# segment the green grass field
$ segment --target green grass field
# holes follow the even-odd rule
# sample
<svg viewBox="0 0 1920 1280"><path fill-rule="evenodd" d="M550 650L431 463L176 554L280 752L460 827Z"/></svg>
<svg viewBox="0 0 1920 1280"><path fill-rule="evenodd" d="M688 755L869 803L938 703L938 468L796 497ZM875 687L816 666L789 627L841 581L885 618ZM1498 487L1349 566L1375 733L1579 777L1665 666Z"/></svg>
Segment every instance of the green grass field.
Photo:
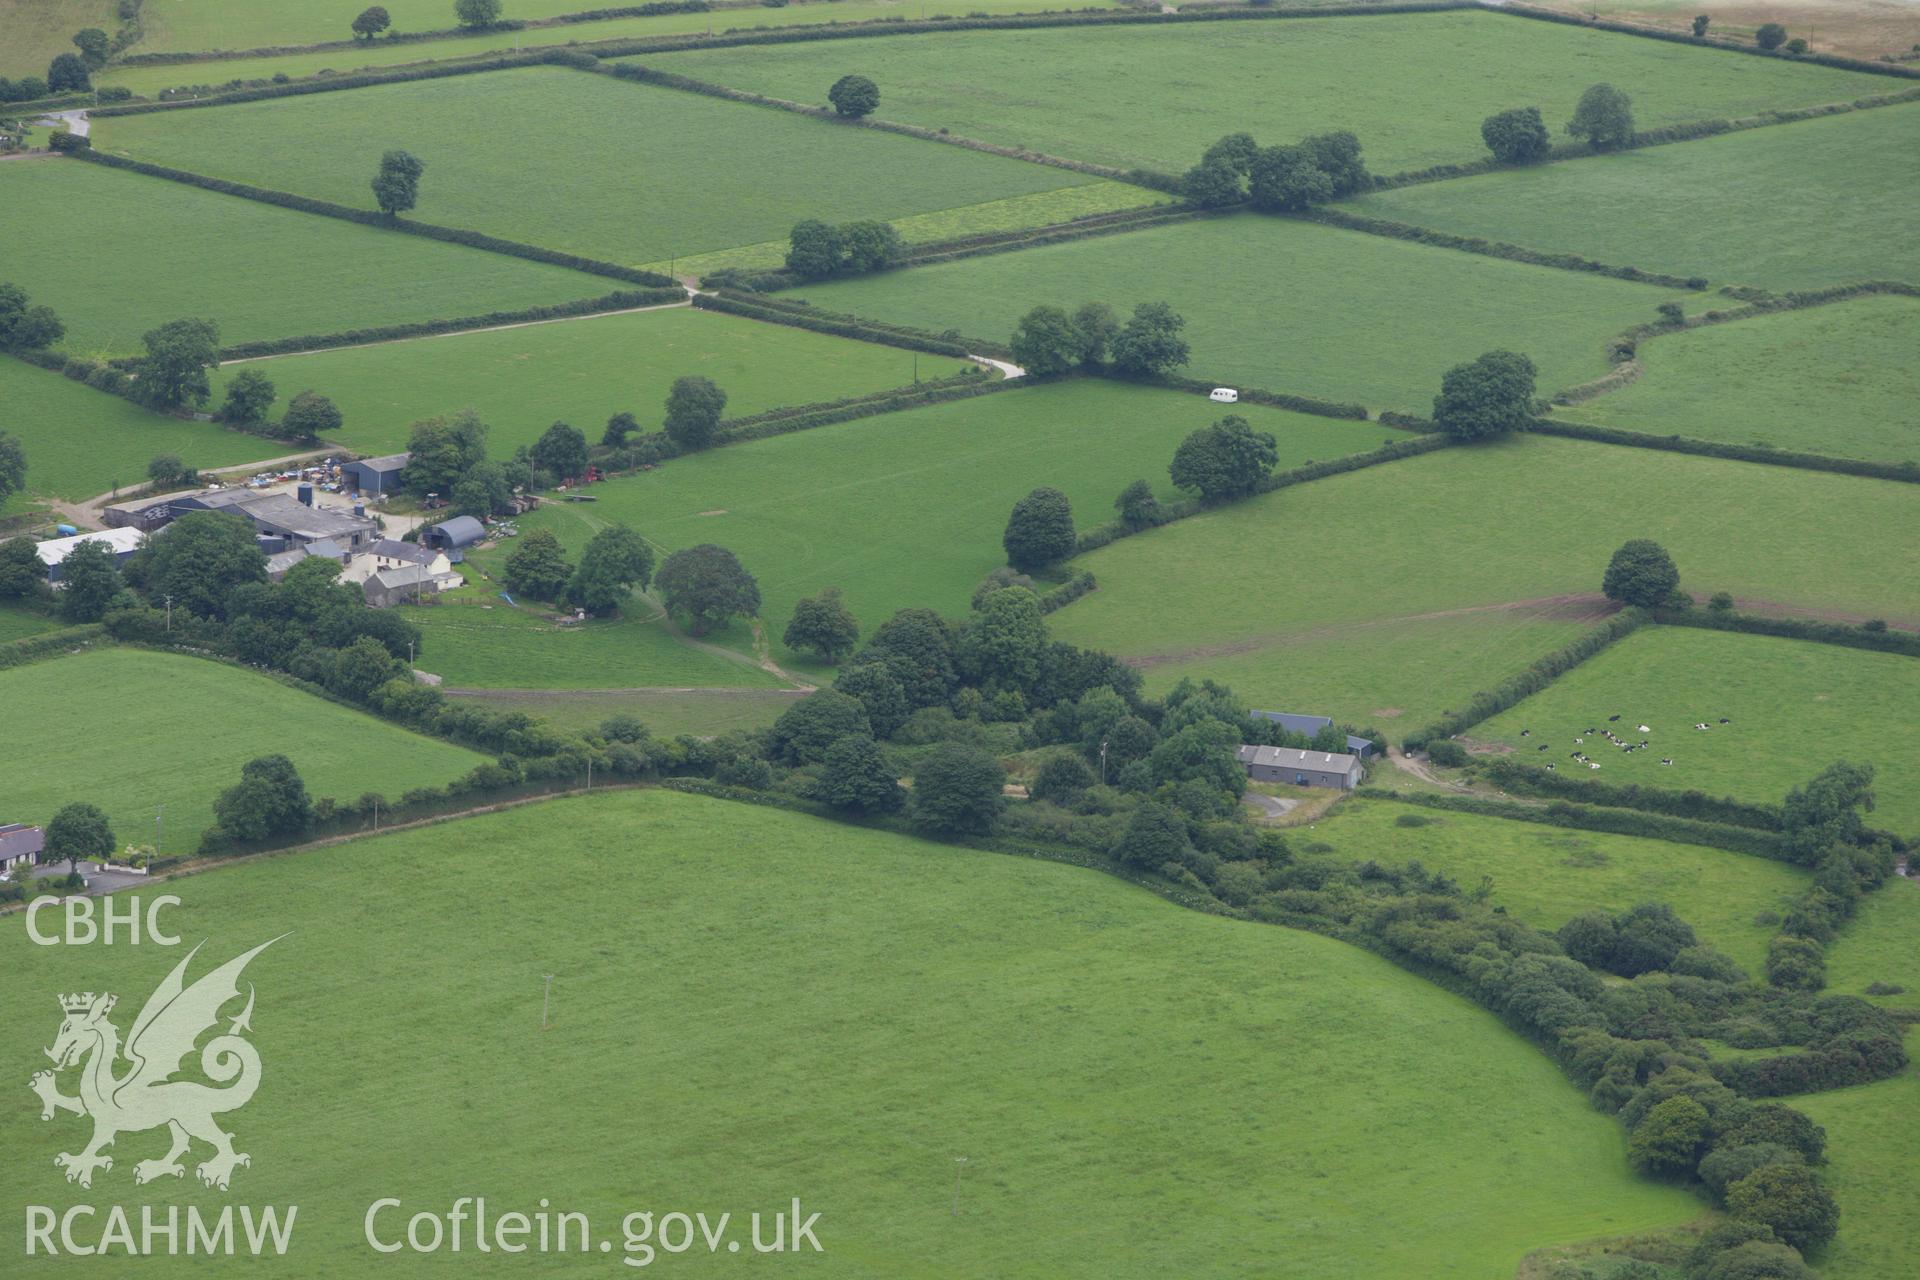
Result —
<svg viewBox="0 0 1920 1280"><path fill-rule="evenodd" d="M1881 295L1856 298L1836 305L1763 315L1747 320L1683 331L1641 342L1638 354L1645 371L1638 381L1565 410L1566 417L1658 435L1682 435L1876 460L1920 462L1920 372L1910 357L1920 336L1920 299Z"/></svg>
<svg viewBox="0 0 1920 1280"><path fill-rule="evenodd" d="M1378 193L1350 202L1358 212L1683 276L1705 275L1717 286L1739 283L1786 291L1868 280L1920 281L1920 157L1909 143L1920 126L1920 104L1905 104L1690 142ZM1881 92L1901 88L1901 82L1885 81Z"/></svg>
<svg viewBox="0 0 1920 1280"><path fill-rule="evenodd" d="M454 687L612 689L661 686L777 687L778 681L763 672L690 647L667 631L654 608L638 602L626 618L561 627L546 620L540 605L518 610L498 601L491 607L461 604L406 609L407 617L422 629L425 648L420 665ZM743 624L713 639L750 648L751 635Z"/></svg>
<svg viewBox="0 0 1920 1280"><path fill-rule="evenodd" d="M634 265L783 238L801 219L897 218L1085 184L1085 175L869 130L842 129L786 113L549 66L230 106L102 120L95 125L95 145L157 162L372 209L369 183L382 148L403 145L426 164L415 218Z"/></svg>
<svg viewBox="0 0 1920 1280"><path fill-rule="evenodd" d="M1767 942L1778 927L1755 924L1754 917L1762 911L1783 912L1808 883L1806 872L1780 863L1699 846L1589 832L1462 813L1429 811L1394 802L1358 800L1346 803L1314 827L1314 839L1333 845L1339 861L1419 862L1430 870L1440 870L1470 889L1490 879L1493 903L1504 905L1518 919L1550 931L1587 910L1618 912L1645 901L1665 902L1693 926L1701 940L1731 956L1757 978L1761 975ZM1423 826L1401 827L1400 818L1425 819Z"/></svg>
<svg viewBox="0 0 1920 1280"><path fill-rule="evenodd" d="M658 739L682 735L713 736L737 730L756 730L768 727L803 694L795 690L730 688L664 689L582 689L516 690L509 697L484 696L470 692L454 694L455 699L498 709L525 712L564 729L595 730L609 717L621 713L638 717Z"/></svg>
<svg viewBox="0 0 1920 1280"><path fill-rule="evenodd" d="M1882 77L1775 63L1680 45L1474 12L1125 28L974 32L864 42L854 50L832 44L704 50L642 58L660 69L791 100L824 104L828 86L851 69L881 85L880 117L1098 163L1182 173L1223 134L1247 130L1269 145L1336 128L1357 133L1373 171L1388 174L1484 157L1479 128L1484 117L1514 104L1539 105L1557 134L1587 84L1607 80L1631 94L1640 128L1845 99L1901 87Z"/></svg>
<svg viewBox="0 0 1920 1280"><path fill-rule="evenodd" d="M355 49L223 60L199 64L111 65L93 78L101 85L123 85L144 96L172 87L271 77L278 72L299 78L326 70L342 72L412 63L457 59L518 48L573 45L589 47L598 42L780 26L847 23L895 17L952 16L977 12L1003 13L1028 12L1044 7L1036 0L855 0L818 0L775 8L758 7L634 17L396 44L381 40ZM144 39L136 51L260 47L348 38L351 19L361 10L350 3L289 6L246 5L236 11L199 0L149 0L149 10L166 13L165 29ZM451 11L436 0L406 0L388 7L397 27L420 31L448 28ZM514 3L511 13L524 19L542 16L536 10L579 13L578 0L538 0L531 6ZM202 11L183 22L173 16L189 6ZM256 39L241 43L237 35L255 31ZM417 8L411 27L401 17ZM193 39L212 40L211 45L189 45Z"/></svg>
<svg viewBox="0 0 1920 1280"><path fill-rule="evenodd" d="M732 549L759 581L767 630L782 663L791 657L777 642L797 600L832 585L842 587L847 605L869 633L900 607L927 606L958 616L981 578L1006 562L1000 539L1012 504L1037 485L1055 485L1068 495L1080 526L1111 519L1113 498L1134 479L1147 478L1163 497L1174 496L1166 469L1180 439L1223 415L1203 396L1076 379L798 432L672 461L655 471L598 487L592 507L546 508L521 524L545 521L576 551L600 521L626 522L666 549L713 541ZM1244 417L1277 437L1282 467L1364 451L1391 433L1377 426L1310 417L1243 403Z"/></svg>
<svg viewBox="0 0 1920 1280"><path fill-rule="evenodd" d="M289 447L209 423L191 422L155 414L124 399L91 388L51 371L0 355L0 427L20 442L28 458L27 494L43 494L69 500L92 498L117 486L131 489L146 484L146 465L158 453L174 453L198 468L224 466L285 454ZM23 509L28 498L16 494L3 509Z"/></svg>
<svg viewBox="0 0 1920 1280"><path fill-rule="evenodd" d="M1914 1274L1915 1245L1908 1221L1915 1151L1920 1149L1920 1074L1911 1066L1898 1077L1875 1084L1788 1099L1827 1130L1829 1163L1822 1176L1842 1206L1839 1236L1816 1261L1825 1280L1906 1280ZM1910 1056L1920 1056L1920 1034L1909 1028L1905 1042Z"/></svg>
<svg viewBox="0 0 1920 1280"><path fill-rule="evenodd" d="M331 438L370 453L402 449L412 422L473 406L490 425L489 448L495 457L508 457L516 445L531 445L553 420L567 420L597 442L609 416L630 410L648 431L659 427L670 385L679 376L698 374L711 378L729 393L726 414L735 417L911 385L916 367L914 352L704 311L680 307L272 358L223 367L214 376L216 398L239 369L258 368L274 381L284 400L309 387L330 396L343 411L344 427ZM968 367L966 362L921 353L916 364L922 379L944 378Z"/></svg>
<svg viewBox="0 0 1920 1280"><path fill-rule="evenodd" d="M87 800L107 812L121 844L153 842L156 806L165 805L163 853L190 853L213 818L213 799L236 781L245 762L263 754L284 753L299 767L311 796L351 800L370 790L396 797L410 788L446 783L482 761L482 756L303 693L245 669L190 657L121 649L110 649L38 662L0 673L0 698L15 729L0 737L0 773L6 777L9 821L43 822L68 801Z"/></svg>
<svg viewBox="0 0 1920 1280"><path fill-rule="evenodd" d="M242 0L147 0L141 17L147 33L137 50L143 52L194 52L219 49L244 49L351 39L350 23L363 7L350 0L304 0L298 5L264 5ZM453 7L438 0L394 0L386 5L396 30L411 32L450 29L456 25ZM579 10L572 0L515 0L503 9L504 16L526 19L548 17Z"/></svg>
<svg viewBox="0 0 1920 1280"><path fill-rule="evenodd" d="M1039 303L1109 302L1124 316L1137 302L1168 301L1187 320L1191 375L1427 414L1444 370L1492 348L1525 351L1538 366L1543 393L1605 374L1604 341L1615 332L1654 318L1653 309L1674 294L1651 287L1428 247L1316 225L1250 214L1107 236L815 286L795 292L824 308L1004 342L1021 316Z"/></svg>
<svg viewBox="0 0 1920 1280"><path fill-rule="evenodd" d="M26 638L64 625L58 618L32 611L15 604L0 605L0 644Z"/></svg>
<svg viewBox="0 0 1920 1280"><path fill-rule="evenodd" d="M0 0L0 77L45 76L50 61L59 54L77 52L70 40L75 32L90 27L111 31L116 27L117 0Z"/></svg>
<svg viewBox="0 0 1920 1280"><path fill-rule="evenodd" d="M794 1270L832 1276L1142 1277L1189 1273L1228 1253L1269 1274L1364 1280L1407 1275L1462 1280L1508 1275L1531 1247L1673 1225L1698 1214L1697 1200L1629 1173L1621 1130L1494 1017L1366 953L1314 935L1194 914L1096 873L671 793L640 792L564 801L178 881L174 928L209 943L209 962L293 929L246 971L259 996L253 1036L269 1069L254 1103L230 1118L253 1162L235 1175L234 1197L301 1208L289 1264L336 1276L392 1271L361 1239L366 1205L390 1195L412 1212L482 1193L495 1213L550 1198L617 1242L620 1216L635 1209L731 1211L742 1235L748 1213L802 1198L825 1250ZM112 989L132 1006L177 958L146 947L30 949L17 920L0 923L16 977L0 993L0 1053L29 1065L57 1026L56 991ZM0 1184L8 1201L61 1205L83 1198L42 1157L75 1141L71 1116L47 1126L24 1104L0 1114L7 1163ZM128 1165L152 1138L126 1135L91 1195L126 1204L229 1201L187 1182L133 1187ZM583 1262L467 1253L432 1259L477 1274L564 1274ZM542 974L554 974L552 1030L541 1032ZM239 1273L249 1262L195 1259L199 1274ZM968 1158L954 1214L955 1157Z"/></svg>
<svg viewBox="0 0 1920 1280"><path fill-rule="evenodd" d="M1570 672L1544 691L1469 731L1475 739L1511 745L1523 763L1553 761L1565 769L1572 750L1583 750L1604 767L1598 781L1703 792L1771 803L1835 760L1872 762L1878 806L1871 823L1908 837L1920 836L1920 664L1914 658L1762 636L1665 627L1641 630ZM1621 738L1652 743L1647 750L1626 753L1593 736L1579 749L1571 745L1589 726L1601 728L1614 713L1623 718L1611 727ZM1627 732L1647 724L1651 733Z"/></svg>
<svg viewBox="0 0 1920 1280"><path fill-rule="evenodd" d="M1905 485L1544 438L1442 452L1293 488L1122 541L1072 562L1096 575L1101 588L1049 618L1057 637L1131 656L1156 656L1176 675L1179 663L1216 659L1224 646L1243 656L1232 677L1239 691L1264 703L1280 692L1298 704L1308 693L1288 676L1292 640L1323 629L1581 593L1592 599L1612 550L1629 537L1654 537L1676 557L1686 586L1705 593L1726 589L1744 598L1904 618L1920 618L1920 583L1896 568L1913 560L1916 494ZM1295 572L1268 550L1299 531L1310 531L1316 546L1354 549L1337 567L1315 563ZM1355 641L1342 685L1350 686L1369 662L1390 660ZM1862 545L1851 531L1865 526L1877 530L1873 544ZM1505 672L1523 668L1535 654L1519 654ZM1858 555L1832 554L1841 545L1858 547Z"/></svg>
<svg viewBox="0 0 1920 1280"><path fill-rule="evenodd" d="M1906 988L1902 994L1871 997L1876 1003L1903 1008L1920 1007L1920 948L1914 941L1920 937L1920 879L1896 878L1864 900L1855 915L1827 950L1828 990L1839 994L1862 995L1866 987L1876 982Z"/></svg>
<svg viewBox="0 0 1920 1280"><path fill-rule="evenodd" d="M279 208L103 166L49 159L0 164L0 206L7 208L10 251L0 274L55 310L69 329L62 348L81 354L138 354L142 332L183 316L212 317L226 343L338 332L358 327L451 318L599 296L619 287L619 282L571 270ZM86 234L74 235L74 219L84 219Z"/></svg>

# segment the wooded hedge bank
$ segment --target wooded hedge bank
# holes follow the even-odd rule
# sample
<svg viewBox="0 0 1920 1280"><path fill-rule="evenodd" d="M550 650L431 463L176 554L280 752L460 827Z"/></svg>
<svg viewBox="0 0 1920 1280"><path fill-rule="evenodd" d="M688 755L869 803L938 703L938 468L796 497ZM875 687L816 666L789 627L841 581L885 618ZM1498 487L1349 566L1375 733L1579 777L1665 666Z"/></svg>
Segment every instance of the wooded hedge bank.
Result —
<svg viewBox="0 0 1920 1280"><path fill-rule="evenodd" d="M1909 483L1920 483L1920 462L1877 462L1784 450L1761 444L1741 444L1677 436L1660 436L1556 418L1534 420L1531 430L1538 434L1626 446Z"/></svg>
<svg viewBox="0 0 1920 1280"><path fill-rule="evenodd" d="M1663 625L1682 626L1804 640L1872 651L1920 657L1920 632L1891 629L1870 629L1864 626L1810 619L1779 618L1710 609L1662 610L1653 611L1652 619Z"/></svg>
<svg viewBox="0 0 1920 1280"><path fill-rule="evenodd" d="M1448 713L1404 739L1403 748L1409 752L1418 751L1430 741L1450 738L1514 705L1545 688L1566 673L1652 620L1648 612L1632 607L1625 608L1569 644L1536 660L1525 670L1490 689L1475 694L1464 710Z"/></svg>
<svg viewBox="0 0 1920 1280"><path fill-rule="evenodd" d="M1754 804L1727 797L1714 797L1696 790L1675 792L1633 784L1611 784L1546 769L1502 756L1476 757L1473 763L1484 778L1506 789L1533 796L1562 798L1593 806L1642 810L1705 822L1771 831L1780 831L1784 819L1779 806Z"/></svg>
<svg viewBox="0 0 1920 1280"><path fill-rule="evenodd" d="M970 348L951 338L901 326L885 325L858 317L818 311L802 303L757 295L747 299L730 292L695 295L692 306L841 336L957 358L968 358ZM974 349L996 354L1004 353L1004 346L983 343Z"/></svg>
<svg viewBox="0 0 1920 1280"><path fill-rule="evenodd" d="M376 210L362 209L285 192L211 177L90 149L70 153L74 158L179 182L212 191L306 212L536 261L655 288L676 287L676 282L666 275L496 237L484 233L406 219L392 218Z"/></svg>
<svg viewBox="0 0 1920 1280"><path fill-rule="evenodd" d="M1783 862L1792 862L1784 837L1772 832L1643 811L1600 807L1557 800L1541 805L1449 794L1418 792L1381 792L1378 798L1425 807L1590 831L1654 839L1721 849Z"/></svg>
<svg viewBox="0 0 1920 1280"><path fill-rule="evenodd" d="M220 349L220 360L227 361L366 344L451 333L685 303L688 296L681 287L620 291L573 302L477 315L237 344Z"/></svg>
<svg viewBox="0 0 1920 1280"><path fill-rule="evenodd" d="M1547 253L1480 237L1463 236L1406 223L1322 207L1297 216L1336 227L1529 264L1600 275L1675 289L1704 290L1709 284L1705 277L1682 277L1626 266L1607 264L1573 254Z"/></svg>
<svg viewBox="0 0 1920 1280"><path fill-rule="evenodd" d="M105 635L105 627L97 623L72 626L19 639L0 646L0 670L8 669L91 645Z"/></svg>

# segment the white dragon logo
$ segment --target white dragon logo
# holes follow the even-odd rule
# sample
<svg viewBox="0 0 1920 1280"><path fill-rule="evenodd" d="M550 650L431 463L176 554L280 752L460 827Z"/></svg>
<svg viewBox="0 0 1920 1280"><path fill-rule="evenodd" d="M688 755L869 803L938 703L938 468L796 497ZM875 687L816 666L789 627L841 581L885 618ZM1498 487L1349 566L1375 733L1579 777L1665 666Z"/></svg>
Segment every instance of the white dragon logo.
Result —
<svg viewBox="0 0 1920 1280"><path fill-rule="evenodd" d="M183 978L197 945L154 991L135 1020L122 1050L118 1029L107 1019L118 997L88 992L59 998L65 1017L53 1046L45 1051L55 1069L34 1074L29 1085L42 1101L42 1121L62 1110L94 1119L93 1138L80 1154L60 1153L54 1161L69 1181L90 1189L95 1169L111 1171L113 1159L100 1153L120 1134L168 1126L172 1145L165 1157L137 1162L135 1184L185 1173L179 1161L195 1138L214 1147L214 1154L195 1171L203 1184L226 1191L235 1166L250 1165L249 1155L233 1150L231 1134L222 1130L213 1117L242 1107L253 1097L262 1075L259 1053L240 1033L249 1030L255 995L249 983L245 1009L201 1049L200 1066L206 1077L227 1087L216 1088L189 1080L171 1080L201 1035L220 1021L220 1009L239 995L238 979L247 964L278 937L250 950L186 987ZM55 1073L82 1063L77 1098L60 1094ZM122 1055L133 1065L123 1075L113 1072Z"/></svg>

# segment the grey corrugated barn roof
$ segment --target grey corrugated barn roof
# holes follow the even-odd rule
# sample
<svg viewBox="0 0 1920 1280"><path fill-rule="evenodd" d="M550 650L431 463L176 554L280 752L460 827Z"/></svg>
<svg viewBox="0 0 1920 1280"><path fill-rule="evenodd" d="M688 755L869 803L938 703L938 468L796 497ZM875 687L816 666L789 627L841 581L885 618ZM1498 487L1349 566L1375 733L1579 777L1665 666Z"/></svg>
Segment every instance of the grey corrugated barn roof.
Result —
<svg viewBox="0 0 1920 1280"><path fill-rule="evenodd" d="M392 472L404 469L410 458L410 454L404 452L396 454L358 460L353 465L380 472Z"/></svg>
<svg viewBox="0 0 1920 1280"><path fill-rule="evenodd" d="M1355 755L1259 745L1243 745L1238 748L1238 757L1241 763L1280 769L1307 769L1320 772L1349 773L1361 768L1360 763Z"/></svg>
<svg viewBox="0 0 1920 1280"><path fill-rule="evenodd" d="M462 547L481 540L485 535L485 527L477 518L469 516L459 516L432 526L432 531L454 547Z"/></svg>

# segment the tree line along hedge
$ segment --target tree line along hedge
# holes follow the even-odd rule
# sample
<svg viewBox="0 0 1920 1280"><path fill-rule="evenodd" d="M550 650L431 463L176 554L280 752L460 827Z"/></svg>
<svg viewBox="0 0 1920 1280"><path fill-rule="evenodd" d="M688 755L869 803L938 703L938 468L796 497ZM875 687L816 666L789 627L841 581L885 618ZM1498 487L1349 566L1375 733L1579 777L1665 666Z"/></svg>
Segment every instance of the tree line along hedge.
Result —
<svg viewBox="0 0 1920 1280"><path fill-rule="evenodd" d="M1354 421L1368 421L1369 413L1366 407L1356 404L1327 401L1312 397L1241 386L1236 389L1240 400L1318 416ZM1161 384L1180 390L1203 394L1209 393L1217 384L1203 380L1175 375L1165 375L1160 380Z"/></svg>
<svg viewBox="0 0 1920 1280"><path fill-rule="evenodd" d="M1806 619L1764 617L1727 611L1690 609L1686 610L1659 609L1651 613L1652 620L1663 625L1684 626L1804 640L1920 658L1920 633L1892 629Z"/></svg>
<svg viewBox="0 0 1920 1280"><path fill-rule="evenodd" d="M1780 806L1748 803L1728 797L1714 797L1696 790L1676 792L1634 784L1611 784L1558 773L1500 756L1481 759L1476 766L1485 777L1508 790L1532 795L1564 798L1590 805L1642 810L1713 823L1778 832L1783 822Z"/></svg>
<svg viewBox="0 0 1920 1280"><path fill-rule="evenodd" d="M563 267L659 289L678 287L676 282L666 275L508 240L478 232L406 219L390 218L375 210L366 210L271 189L220 179L88 149L71 152L78 158L260 202Z"/></svg>
<svg viewBox="0 0 1920 1280"><path fill-rule="evenodd" d="M1726 850L1787 863L1794 862L1784 838L1776 832L1635 809L1622 809L1557 800L1541 805L1451 794L1411 793L1381 793L1395 802L1574 829L1654 839Z"/></svg>
<svg viewBox="0 0 1920 1280"><path fill-rule="evenodd" d="M1909 483L1920 483L1920 462L1908 461L1893 463L1843 458L1785 450L1762 444L1741 444L1676 436L1661 436L1557 418L1535 419L1530 429L1537 433L1622 446L1650 449Z"/></svg>
<svg viewBox="0 0 1920 1280"><path fill-rule="evenodd" d="M676 287L617 291L591 299L462 317L357 329L325 334L243 343L222 348L218 354L223 361L363 344L556 319L609 313L645 307L685 303L688 296L683 288ZM131 358L113 362L124 366L138 361Z"/></svg>
<svg viewBox="0 0 1920 1280"><path fill-rule="evenodd" d="M1464 236L1397 221L1326 208L1318 208L1297 216L1340 228L1540 266L1593 274L1676 289L1703 290L1709 285L1705 277L1680 277L1634 267L1606 264L1574 254L1548 253L1480 237Z"/></svg>
<svg viewBox="0 0 1920 1280"><path fill-rule="evenodd" d="M968 358L969 347L951 339L902 326L884 325L857 317L813 310L805 304L759 296L744 298L730 292L695 295L692 306L834 335L959 358ZM996 353L1004 350L995 344L979 343L977 349Z"/></svg>
<svg viewBox="0 0 1920 1280"><path fill-rule="evenodd" d="M1367 452L1321 462L1309 463L1285 472L1272 473L1264 477L1248 496L1253 497L1295 485L1416 456L1452 446L1451 438L1436 434L1409 440L1392 442ZM1123 538L1216 508L1198 499L1180 499L1158 504L1159 518L1152 523L1135 527L1116 519L1081 531L1076 538L1075 555L1087 553Z"/></svg>
<svg viewBox="0 0 1920 1280"><path fill-rule="evenodd" d="M1402 748L1413 753L1431 741L1448 739L1505 710L1546 687L1566 673L1650 621L1649 613L1629 606L1569 644L1532 662L1527 669L1492 688L1475 694L1464 711L1450 712L1405 739Z"/></svg>

